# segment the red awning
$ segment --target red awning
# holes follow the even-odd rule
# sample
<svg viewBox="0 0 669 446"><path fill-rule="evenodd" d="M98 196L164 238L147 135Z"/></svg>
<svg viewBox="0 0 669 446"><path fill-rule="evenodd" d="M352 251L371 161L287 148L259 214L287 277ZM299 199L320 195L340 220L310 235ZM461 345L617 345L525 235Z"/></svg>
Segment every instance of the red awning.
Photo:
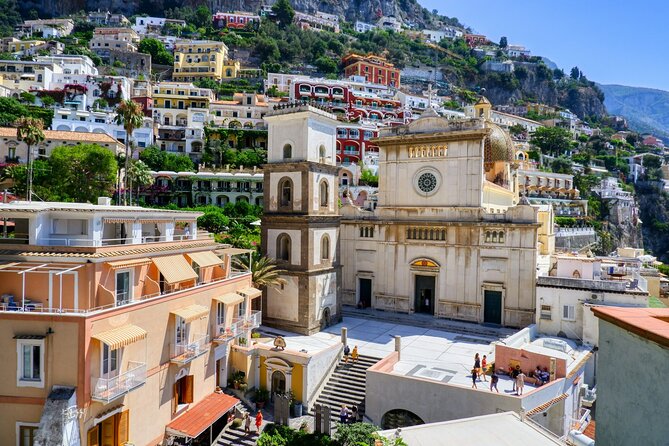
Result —
<svg viewBox="0 0 669 446"><path fill-rule="evenodd" d="M238 399L223 393L213 393L205 398L169 424L167 426L168 433L174 435L192 438L197 437L231 409L240 402Z"/></svg>

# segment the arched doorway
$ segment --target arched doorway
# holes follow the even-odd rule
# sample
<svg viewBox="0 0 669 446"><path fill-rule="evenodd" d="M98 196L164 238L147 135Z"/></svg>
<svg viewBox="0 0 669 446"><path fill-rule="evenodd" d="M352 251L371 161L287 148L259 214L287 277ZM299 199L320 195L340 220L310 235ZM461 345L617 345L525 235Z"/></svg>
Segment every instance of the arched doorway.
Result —
<svg viewBox="0 0 669 446"><path fill-rule="evenodd" d="M401 409L394 409L383 414L381 428L385 430L401 428L423 424L425 423L419 416L407 410Z"/></svg>
<svg viewBox="0 0 669 446"><path fill-rule="evenodd" d="M286 394L286 379L285 375L282 371L276 370L271 374L271 380L272 384L271 385L272 393L279 394Z"/></svg>
<svg viewBox="0 0 669 446"><path fill-rule="evenodd" d="M435 314L436 292L436 281L439 271L439 265L433 260L424 258L420 258L413 261L410 265L414 281L414 311L418 313ZM425 232L421 234L421 239L433 239L434 232L430 233L426 230L418 230Z"/></svg>

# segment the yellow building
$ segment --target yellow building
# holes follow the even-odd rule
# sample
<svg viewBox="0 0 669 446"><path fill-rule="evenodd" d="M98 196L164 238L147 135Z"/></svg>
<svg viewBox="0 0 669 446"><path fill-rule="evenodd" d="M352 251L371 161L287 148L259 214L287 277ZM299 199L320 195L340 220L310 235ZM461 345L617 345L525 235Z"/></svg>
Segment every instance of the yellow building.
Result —
<svg viewBox="0 0 669 446"><path fill-rule="evenodd" d="M47 42L40 40L20 40L8 43L8 52L12 53L19 52L24 52L38 46L44 45Z"/></svg>
<svg viewBox="0 0 669 446"><path fill-rule="evenodd" d="M192 40L190 41L180 41L175 44L174 55L174 66L173 79L176 81L195 81L199 79L208 78L218 81L237 77L240 70L240 62L228 59L228 47L222 42L199 40Z"/></svg>

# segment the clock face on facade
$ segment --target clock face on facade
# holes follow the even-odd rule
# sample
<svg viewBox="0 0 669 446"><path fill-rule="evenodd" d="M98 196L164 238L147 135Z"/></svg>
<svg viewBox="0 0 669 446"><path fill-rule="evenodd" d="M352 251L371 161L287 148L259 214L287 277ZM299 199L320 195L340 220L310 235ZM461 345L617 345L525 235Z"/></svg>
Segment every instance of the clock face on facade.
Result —
<svg viewBox="0 0 669 446"><path fill-rule="evenodd" d="M437 185L437 178L433 173L429 172L424 172L418 177L417 181L417 185L419 190L424 193L431 193L436 189Z"/></svg>

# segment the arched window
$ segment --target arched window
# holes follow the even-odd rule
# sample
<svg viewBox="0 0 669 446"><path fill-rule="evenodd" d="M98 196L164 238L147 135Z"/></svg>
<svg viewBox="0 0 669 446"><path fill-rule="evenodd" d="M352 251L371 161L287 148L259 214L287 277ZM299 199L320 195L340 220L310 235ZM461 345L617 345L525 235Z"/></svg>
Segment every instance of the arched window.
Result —
<svg viewBox="0 0 669 446"><path fill-rule="evenodd" d="M277 251L276 249L277 255L276 254L277 260L281 260L283 261L290 262L291 258L291 240L289 235L284 233L279 235L277 239Z"/></svg>
<svg viewBox="0 0 669 446"><path fill-rule="evenodd" d="M329 197L329 188L328 183L326 180L322 180L320 184L320 206L324 207L328 207Z"/></svg>
<svg viewBox="0 0 669 446"><path fill-rule="evenodd" d="M326 150L324 145L320 145L319 148L319 157L322 159L326 157Z"/></svg>
<svg viewBox="0 0 669 446"><path fill-rule="evenodd" d="M329 236L326 234L322 236L321 241L321 258L324 262L325 261L330 259L330 240Z"/></svg>
<svg viewBox="0 0 669 446"><path fill-rule="evenodd" d="M289 144L285 144L283 148L283 157L284 159L288 159L292 158L292 146Z"/></svg>
<svg viewBox="0 0 669 446"><path fill-rule="evenodd" d="M292 181L288 178L283 178L279 183L279 200L280 206L285 207L290 207L292 204Z"/></svg>

